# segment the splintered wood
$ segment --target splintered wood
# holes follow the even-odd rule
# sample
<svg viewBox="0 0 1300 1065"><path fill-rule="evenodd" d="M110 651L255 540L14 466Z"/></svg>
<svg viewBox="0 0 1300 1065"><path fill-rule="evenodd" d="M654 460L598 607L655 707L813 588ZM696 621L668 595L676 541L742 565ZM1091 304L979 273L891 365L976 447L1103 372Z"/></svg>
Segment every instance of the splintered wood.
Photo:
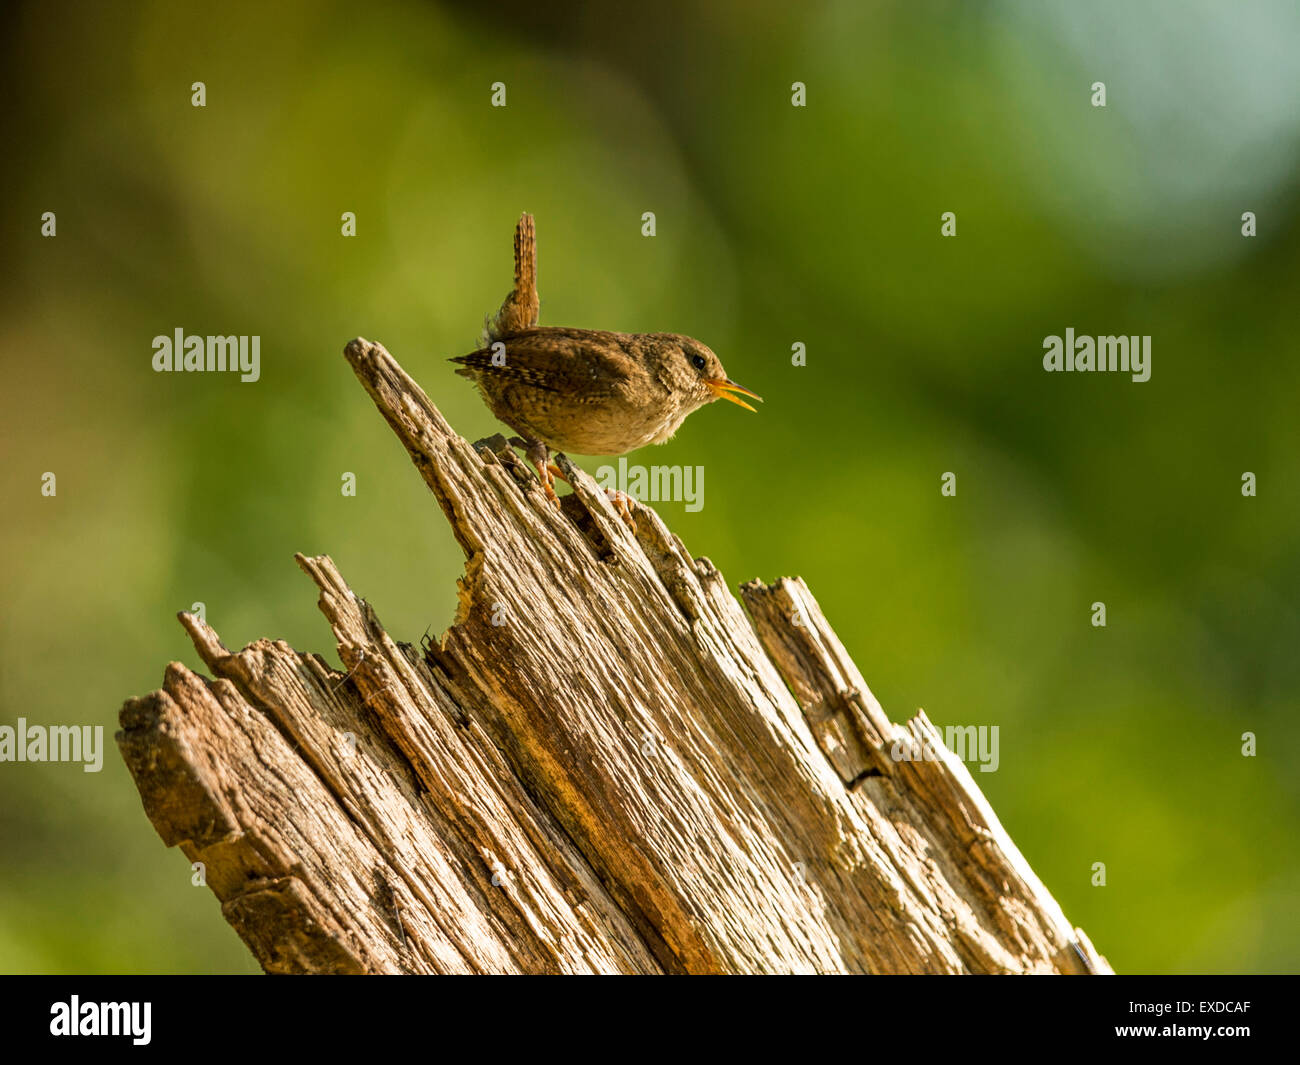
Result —
<svg viewBox="0 0 1300 1065"><path fill-rule="evenodd" d="M441 505L468 559L455 623L439 642L420 649L392 638L327 557L297 559L316 587L346 674L281 642L261 641L232 653L198 617L181 615L212 680L171 663L161 690L124 704L118 741L157 832L204 868L225 915L267 971L348 973L1108 973L1109 966L1071 924L1009 838L963 764L948 753L925 715L891 724L801 580L746 585L743 608L708 559L694 559L649 508L639 507L634 535L589 476L560 459L574 490L557 512L529 470L498 440L475 448L460 437L383 347L358 338L345 348L348 360ZM940 758L898 758L929 746Z"/></svg>

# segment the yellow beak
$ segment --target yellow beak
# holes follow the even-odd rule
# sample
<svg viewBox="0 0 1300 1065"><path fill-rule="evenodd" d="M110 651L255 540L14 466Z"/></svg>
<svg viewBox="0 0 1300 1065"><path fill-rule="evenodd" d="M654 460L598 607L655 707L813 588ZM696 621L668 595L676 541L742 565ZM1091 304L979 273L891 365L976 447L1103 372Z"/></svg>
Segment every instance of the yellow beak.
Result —
<svg viewBox="0 0 1300 1065"><path fill-rule="evenodd" d="M755 408L732 393L738 392L762 403L762 398L750 390L728 379L720 380L711 379L704 382L716 397L728 400L752 412L757 412Z"/></svg>

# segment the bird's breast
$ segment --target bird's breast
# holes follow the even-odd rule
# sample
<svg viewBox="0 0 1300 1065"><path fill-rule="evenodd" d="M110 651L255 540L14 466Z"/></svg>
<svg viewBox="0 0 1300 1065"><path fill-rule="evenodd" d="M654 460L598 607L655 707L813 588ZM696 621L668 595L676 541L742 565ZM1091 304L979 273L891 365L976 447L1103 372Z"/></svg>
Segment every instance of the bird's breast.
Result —
<svg viewBox="0 0 1300 1065"><path fill-rule="evenodd" d="M685 416L674 404L664 402L650 403L630 402L627 397L616 394L602 397L550 395L544 403L534 405L527 413L527 425L517 424L516 428L543 441L555 450L584 455L620 455L650 444L661 443L673 435ZM510 424L504 410L498 415ZM517 406L512 412L518 416Z"/></svg>

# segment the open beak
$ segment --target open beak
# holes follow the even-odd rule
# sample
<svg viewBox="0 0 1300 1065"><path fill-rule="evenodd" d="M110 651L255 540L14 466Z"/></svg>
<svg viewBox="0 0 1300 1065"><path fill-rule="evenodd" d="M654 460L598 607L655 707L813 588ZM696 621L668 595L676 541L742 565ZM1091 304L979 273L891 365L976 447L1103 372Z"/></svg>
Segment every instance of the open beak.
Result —
<svg viewBox="0 0 1300 1065"><path fill-rule="evenodd" d="M737 392L761 402L762 398L750 390L728 379L719 380L709 379L704 382L716 397L728 400L750 411L756 412L755 408L733 394Z"/></svg>

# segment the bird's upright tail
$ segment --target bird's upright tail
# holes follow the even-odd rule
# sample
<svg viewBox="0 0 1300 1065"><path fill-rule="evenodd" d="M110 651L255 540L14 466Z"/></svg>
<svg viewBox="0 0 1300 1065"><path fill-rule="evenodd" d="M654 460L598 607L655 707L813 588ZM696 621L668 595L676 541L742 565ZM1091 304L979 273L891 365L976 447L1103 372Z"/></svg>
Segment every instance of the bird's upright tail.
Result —
<svg viewBox="0 0 1300 1065"><path fill-rule="evenodd" d="M524 213L517 224L514 241L515 283L495 317L487 325L485 340L490 341L505 335L537 326L539 318L540 304L536 282L537 278L535 225L532 214Z"/></svg>

